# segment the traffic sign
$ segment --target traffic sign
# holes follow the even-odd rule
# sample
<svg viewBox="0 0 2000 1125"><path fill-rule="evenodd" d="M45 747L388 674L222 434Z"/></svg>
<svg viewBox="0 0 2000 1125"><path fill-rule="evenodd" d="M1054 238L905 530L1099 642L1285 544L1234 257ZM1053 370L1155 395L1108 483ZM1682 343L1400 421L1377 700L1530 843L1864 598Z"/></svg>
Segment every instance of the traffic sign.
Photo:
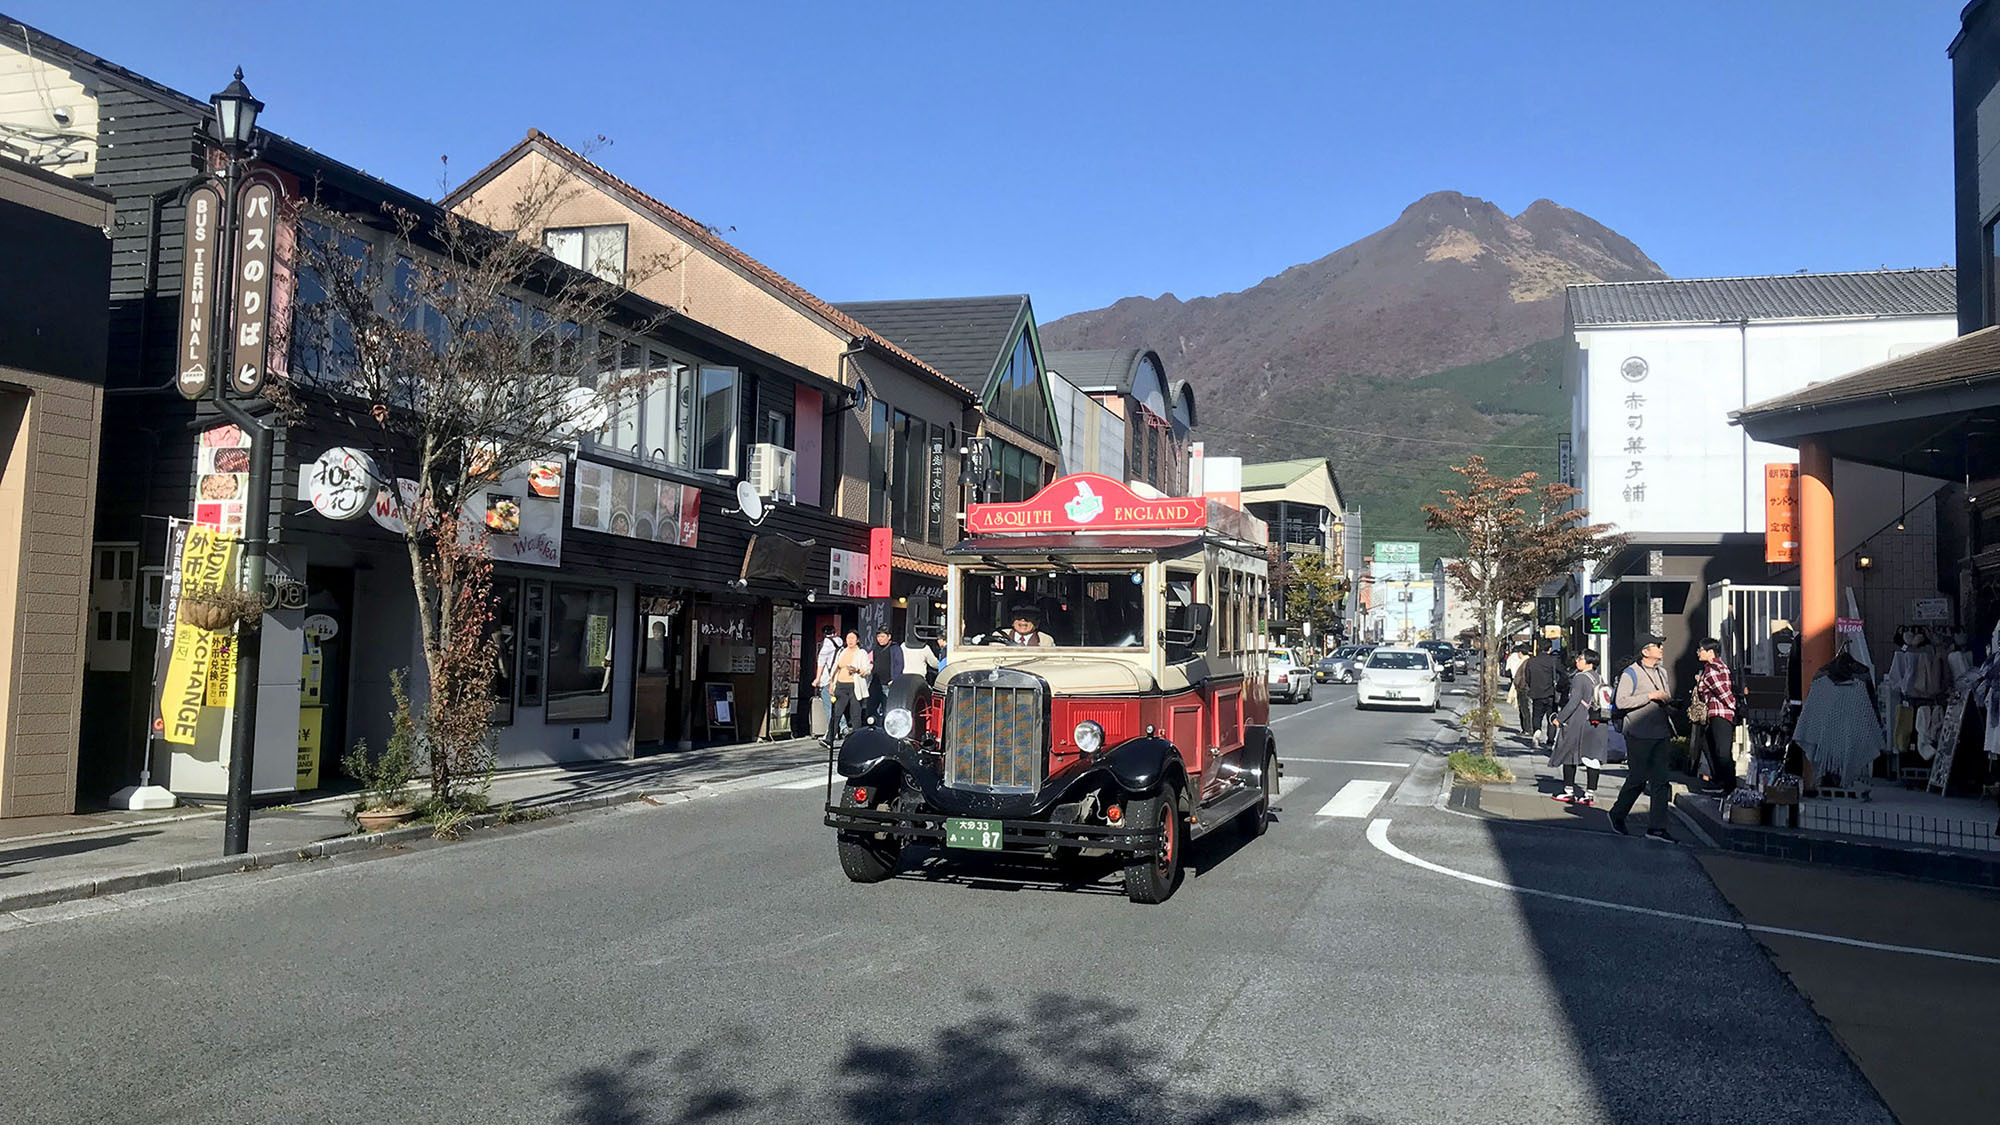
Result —
<svg viewBox="0 0 2000 1125"><path fill-rule="evenodd" d="M1585 595L1583 605L1587 634L1596 635L1608 633L1608 628L1600 606L1598 595Z"/></svg>

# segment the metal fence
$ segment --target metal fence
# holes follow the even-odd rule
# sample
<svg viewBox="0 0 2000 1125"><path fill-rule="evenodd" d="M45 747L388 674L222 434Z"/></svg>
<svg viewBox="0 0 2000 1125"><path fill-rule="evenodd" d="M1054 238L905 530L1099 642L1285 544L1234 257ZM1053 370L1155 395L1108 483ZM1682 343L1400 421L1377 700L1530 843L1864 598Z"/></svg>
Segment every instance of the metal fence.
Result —
<svg viewBox="0 0 2000 1125"><path fill-rule="evenodd" d="M1999 815L1992 819L1974 820L1879 811L1856 806L1808 802L1800 808L1799 828L1804 829L1904 842L1979 851L2000 852Z"/></svg>

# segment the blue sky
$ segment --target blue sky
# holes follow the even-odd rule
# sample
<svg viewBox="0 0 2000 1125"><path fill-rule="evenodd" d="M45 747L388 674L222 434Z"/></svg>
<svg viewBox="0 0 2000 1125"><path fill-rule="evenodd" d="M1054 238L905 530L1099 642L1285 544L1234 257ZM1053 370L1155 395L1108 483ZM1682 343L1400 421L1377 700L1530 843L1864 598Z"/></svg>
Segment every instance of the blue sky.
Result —
<svg viewBox="0 0 2000 1125"><path fill-rule="evenodd" d="M829 300L1030 292L1043 320L1134 294L1190 297L1243 288L1384 226L1427 191L1457 189L1517 212L1542 196L1587 213L1628 236L1677 277L1947 264L1951 259L1950 44L1963 0L1685 0L1671 5L1563 0L1293 3L1072 0L1066 3L519 2L180 3L0 0L1 11L147 76L205 98L241 63L273 129L414 191L438 195L441 155L462 179L535 126L580 147L606 136L598 160Z"/></svg>

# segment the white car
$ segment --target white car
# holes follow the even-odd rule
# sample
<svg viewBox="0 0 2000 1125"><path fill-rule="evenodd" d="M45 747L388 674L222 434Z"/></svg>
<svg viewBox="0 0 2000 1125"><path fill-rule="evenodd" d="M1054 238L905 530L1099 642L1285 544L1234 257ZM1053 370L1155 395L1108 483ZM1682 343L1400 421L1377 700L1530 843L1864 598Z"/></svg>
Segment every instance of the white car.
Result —
<svg viewBox="0 0 2000 1125"><path fill-rule="evenodd" d="M1385 647L1377 647L1362 665L1356 691L1356 707L1361 710L1374 706L1415 707L1435 712L1439 706L1439 674L1430 652L1416 647Z"/></svg>
<svg viewBox="0 0 2000 1125"><path fill-rule="evenodd" d="M1275 650L1268 653L1267 686L1272 700L1282 699L1294 703L1312 698L1314 678L1311 668L1294 662L1290 652Z"/></svg>

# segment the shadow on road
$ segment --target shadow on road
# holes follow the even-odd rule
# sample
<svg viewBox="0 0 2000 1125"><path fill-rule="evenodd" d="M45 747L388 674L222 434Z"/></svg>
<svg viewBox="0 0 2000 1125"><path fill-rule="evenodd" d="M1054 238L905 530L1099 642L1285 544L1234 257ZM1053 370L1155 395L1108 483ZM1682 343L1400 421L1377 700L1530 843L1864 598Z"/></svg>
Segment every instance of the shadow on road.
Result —
<svg viewBox="0 0 2000 1125"><path fill-rule="evenodd" d="M831 1070L824 1089L802 1090L793 1085L760 1092L747 1088L757 1036L745 1027L730 1027L665 1060L654 1050L633 1051L613 1065L579 1071L561 1084L571 1104L563 1120L578 1125L666 1125L740 1119L817 1121L880 1125L973 1121L996 1125L1087 1122L1109 1125L1208 1125L1305 1120L1374 1125L1360 1116L1327 1114L1296 1090L1228 1091L1215 1088L1242 1069L1220 1059L1214 1073L1193 1076L1164 1049L1143 1039L1133 1025L1143 1008L1102 999L1045 993L1015 1004L977 991L966 998L971 1014L905 1042L859 1033ZM1167 1006L1172 998L1156 997L1144 1002Z"/></svg>
<svg viewBox="0 0 2000 1125"><path fill-rule="evenodd" d="M44 843L0 850L0 868L31 863L41 860L76 855L109 848L115 848L159 834L158 829L138 832L128 832ZM0 871L0 879L25 873Z"/></svg>

